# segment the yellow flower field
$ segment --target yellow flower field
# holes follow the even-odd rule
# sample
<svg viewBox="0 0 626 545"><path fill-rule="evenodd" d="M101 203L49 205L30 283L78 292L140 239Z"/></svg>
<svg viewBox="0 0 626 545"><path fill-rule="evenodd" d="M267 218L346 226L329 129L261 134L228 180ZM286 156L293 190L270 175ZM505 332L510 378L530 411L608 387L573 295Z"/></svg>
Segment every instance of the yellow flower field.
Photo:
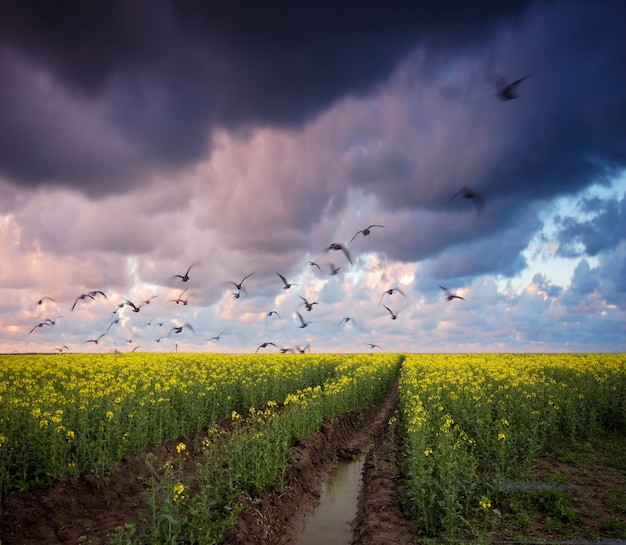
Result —
<svg viewBox="0 0 626 545"><path fill-rule="evenodd" d="M455 355L409 355L403 363L400 386L400 411L404 441L405 509L418 523L421 532L430 535L457 536L464 517L478 509L487 509L490 505L489 492L497 481L520 464L532 464L552 437L565 436L579 441L592 434L614 429L626 430L626 357L622 354L461 354ZM491 482L479 477L489 475Z"/></svg>

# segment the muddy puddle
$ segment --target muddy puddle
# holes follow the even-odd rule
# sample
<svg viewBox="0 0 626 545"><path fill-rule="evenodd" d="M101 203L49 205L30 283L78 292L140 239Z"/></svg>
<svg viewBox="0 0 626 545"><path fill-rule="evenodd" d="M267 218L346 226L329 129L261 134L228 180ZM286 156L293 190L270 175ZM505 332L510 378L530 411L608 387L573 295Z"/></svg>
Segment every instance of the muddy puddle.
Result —
<svg viewBox="0 0 626 545"><path fill-rule="evenodd" d="M357 512L357 503L361 482L362 473L365 457L371 445L367 443L356 446L362 453L350 461L343 461L331 470L325 483L318 502L305 514L296 531L289 540L283 542L283 545L318 545L323 542L335 545L349 545L352 540L352 531L351 524Z"/></svg>

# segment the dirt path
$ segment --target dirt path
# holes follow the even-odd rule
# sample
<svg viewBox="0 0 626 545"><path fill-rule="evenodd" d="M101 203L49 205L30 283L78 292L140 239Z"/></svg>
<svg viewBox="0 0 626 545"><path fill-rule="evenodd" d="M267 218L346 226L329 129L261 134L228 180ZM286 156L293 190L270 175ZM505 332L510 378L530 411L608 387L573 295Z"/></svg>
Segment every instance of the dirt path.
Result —
<svg viewBox="0 0 626 545"><path fill-rule="evenodd" d="M408 545L416 542L411 524L402 513L398 500L397 484L393 476L388 447L388 422L393 415L397 404L397 386L394 387L382 405L371 409L363 415L356 413L347 414L336 418L319 432L301 442L294 450L295 464L289 468L286 478L287 485L282 492L266 491L257 498L242 498L245 507L235 527L227 534L224 545L290 544L295 540L295 534L301 526L301 519L317 501L328 474L339 461L351 459L361 453L355 447L366 442L373 443L365 459L362 485L358 503L358 511L353 524L353 545L382 544Z"/></svg>
<svg viewBox="0 0 626 545"><path fill-rule="evenodd" d="M354 525L354 544L379 543L409 544L414 542L410 524L402 514L397 501L397 491L387 446L387 422L393 415L398 400L395 386L382 405L363 413L351 413L339 416L325 423L322 430L292 448L294 464L288 468L283 491L265 490L256 499L245 495L240 499L245 507L236 526L227 534L223 543L227 545L287 543L297 528L301 516L317 501L328 473L339 461L350 459L360 452L354 447L365 442L373 443L364 463L363 485L359 499L358 513ZM87 472L78 479L62 478L45 490L8 495L0 505L0 542L4 545L56 544L80 542L94 544L106 544L107 536L115 527L134 520L142 513L146 513L145 482L149 475L145 462L147 453L124 458L112 473L100 479ZM192 444L195 438L190 436L157 447L151 451L161 461L173 458L179 440ZM188 457L189 472L202 460L202 453Z"/></svg>

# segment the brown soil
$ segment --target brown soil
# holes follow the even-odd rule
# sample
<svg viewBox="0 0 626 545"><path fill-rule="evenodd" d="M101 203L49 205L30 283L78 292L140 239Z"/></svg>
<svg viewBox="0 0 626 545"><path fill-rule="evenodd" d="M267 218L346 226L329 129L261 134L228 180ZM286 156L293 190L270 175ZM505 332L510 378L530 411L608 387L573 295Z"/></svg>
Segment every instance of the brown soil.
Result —
<svg viewBox="0 0 626 545"><path fill-rule="evenodd" d="M244 507L236 526L225 536L224 545L287 543L298 526L297 521L317 500L329 471L341 460L350 459L359 453L355 446L369 440L373 445L367 456L358 513L354 526L355 544L378 543L408 544L414 542L410 523L403 515L397 500L397 486L392 474L387 446L386 425L396 406L398 392L395 387L383 404L362 414L356 412L342 415L326 422L321 431L298 443L292 450L294 464L287 469L283 491L267 490L254 499L245 494L239 499ZM44 490L7 495L0 505L0 544L7 545L80 543L106 544L108 534L125 523L135 521L141 513L148 515L145 494L149 471L146 462L147 452L134 456L127 456L107 475L99 477L87 472L77 479L66 477L57 479L53 485ZM190 436L155 447L151 452L156 456L155 467L176 456L176 444L182 441L189 445L198 443L205 435L203 431L197 437ZM187 461L187 470L191 476L204 455L191 449Z"/></svg>

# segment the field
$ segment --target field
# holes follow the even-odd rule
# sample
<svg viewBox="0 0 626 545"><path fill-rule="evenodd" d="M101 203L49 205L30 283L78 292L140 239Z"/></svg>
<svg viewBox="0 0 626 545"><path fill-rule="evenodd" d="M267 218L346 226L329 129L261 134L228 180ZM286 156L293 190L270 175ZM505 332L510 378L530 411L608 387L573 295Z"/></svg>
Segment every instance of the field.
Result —
<svg viewBox="0 0 626 545"><path fill-rule="evenodd" d="M269 543L287 534L296 507L314 496L310 491L336 457L355 455L353 445L365 437L374 443L365 465L360 515L354 529L360 543L372 542L374 533L384 527L397 543L430 540L568 539L626 538L626 358L620 354L515 354L423 355L411 354L291 355L133 354L1 356L0 380L0 539L2 544L47 542L136 543ZM385 505L388 520L376 523L377 501ZM263 513L268 523L260 525L253 513ZM27 538L27 524L40 532ZM70 498L88 492L78 504ZM82 521L72 520L80 510Z"/></svg>

